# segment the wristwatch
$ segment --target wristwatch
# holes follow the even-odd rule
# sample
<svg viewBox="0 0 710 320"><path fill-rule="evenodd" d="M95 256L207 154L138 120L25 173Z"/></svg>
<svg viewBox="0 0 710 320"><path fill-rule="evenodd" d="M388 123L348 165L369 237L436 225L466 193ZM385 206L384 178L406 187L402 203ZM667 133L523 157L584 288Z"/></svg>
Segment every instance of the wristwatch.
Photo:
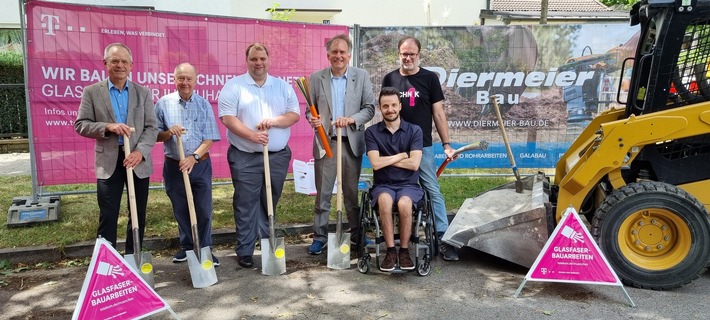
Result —
<svg viewBox="0 0 710 320"><path fill-rule="evenodd" d="M195 160L196 163L199 163L200 159L200 157L197 153L193 153L192 155Z"/></svg>

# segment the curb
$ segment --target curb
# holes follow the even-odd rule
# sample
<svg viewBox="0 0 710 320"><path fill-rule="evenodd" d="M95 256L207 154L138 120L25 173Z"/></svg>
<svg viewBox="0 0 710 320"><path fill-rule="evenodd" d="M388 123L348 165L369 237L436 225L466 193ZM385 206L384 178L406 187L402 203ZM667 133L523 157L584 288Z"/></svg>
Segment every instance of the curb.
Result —
<svg viewBox="0 0 710 320"><path fill-rule="evenodd" d="M7 249L0 249L0 260L7 260L13 264L31 264L43 262L56 262L66 259L73 259L91 257L94 249L95 241L85 241L74 244L68 245L64 247L50 246L23 247ZM167 238L157 237L159 238L146 238L143 242L143 249L149 251L170 249L179 247L179 241L177 237ZM275 229L277 236L292 236L313 233L313 224L296 224L286 226L276 226ZM221 229L212 231L212 245L236 244L236 231L231 229ZM123 251L125 247L125 239L120 239L117 244L117 251ZM329 225L329 230L334 231L336 227L336 223L332 222ZM450 212L448 216L449 223L451 223L453 216ZM348 222L343 223L344 228L348 228Z"/></svg>
<svg viewBox="0 0 710 320"><path fill-rule="evenodd" d="M57 262L64 259L73 259L91 257L93 253L95 241L84 241L74 244L68 245L64 247L50 246L23 247L7 249L0 249L0 260L7 260L13 264L23 263L24 264L32 264L42 262ZM177 237L167 238L162 238L148 238L144 239L143 244L144 249L148 251L161 250L179 247L179 241ZM299 224L280 227L276 227L275 231L277 235L291 236L295 235L312 233L313 229L313 225ZM219 229L212 232L212 239L213 245L232 244L236 242L236 234L235 230L225 229ZM120 239L117 244L117 251L123 251L125 247L125 239ZM329 228L335 229L335 223L330 223ZM343 226L347 226L346 222Z"/></svg>

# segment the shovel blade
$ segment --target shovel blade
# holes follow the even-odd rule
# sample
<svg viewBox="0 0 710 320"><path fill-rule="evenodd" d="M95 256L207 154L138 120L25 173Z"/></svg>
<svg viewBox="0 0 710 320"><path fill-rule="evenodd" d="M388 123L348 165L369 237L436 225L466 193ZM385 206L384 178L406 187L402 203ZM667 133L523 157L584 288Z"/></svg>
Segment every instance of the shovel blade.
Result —
<svg viewBox="0 0 710 320"><path fill-rule="evenodd" d="M337 233L328 233L327 267L331 269L350 269L350 233L342 233L339 238Z"/></svg>
<svg viewBox="0 0 710 320"><path fill-rule="evenodd" d="M262 259L261 257L262 267L262 274L267 275L280 275L286 273L285 247L284 238L276 238L274 242L275 244L273 248L272 247L269 239L261 239Z"/></svg>
<svg viewBox="0 0 710 320"><path fill-rule="evenodd" d="M187 259L191 277L194 288L206 288L218 282L212 258L211 251L209 247L205 247L200 250L201 262L193 250L186 251Z"/></svg>
<svg viewBox="0 0 710 320"><path fill-rule="evenodd" d="M151 287L154 287L154 277L152 261L152 255L148 252L142 253L140 258L139 265L136 265L136 260L134 254L128 254L124 256L126 262L134 271L138 275Z"/></svg>

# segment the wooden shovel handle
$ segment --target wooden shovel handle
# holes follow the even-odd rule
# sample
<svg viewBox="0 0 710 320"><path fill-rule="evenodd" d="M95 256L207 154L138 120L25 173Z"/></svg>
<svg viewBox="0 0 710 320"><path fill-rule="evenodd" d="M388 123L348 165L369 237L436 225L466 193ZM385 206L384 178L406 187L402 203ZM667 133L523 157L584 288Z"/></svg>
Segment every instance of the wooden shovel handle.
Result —
<svg viewBox="0 0 710 320"><path fill-rule="evenodd" d="M342 128L336 128L337 134L337 144L336 148L337 152L336 167L337 186L336 203L336 211L342 211L343 205L342 175Z"/></svg>
<svg viewBox="0 0 710 320"><path fill-rule="evenodd" d="M131 217L131 225L132 229L138 229L139 225L137 215L137 209L135 191L135 186L132 167L126 167L127 181L127 192L129 200L129 209ZM123 135L123 145L125 157L127 157L131 153L130 146L130 139L129 135ZM130 128L130 132L135 132L135 128Z"/></svg>
<svg viewBox="0 0 710 320"><path fill-rule="evenodd" d="M182 171L182 172L187 199L189 215L191 225L196 225L197 223L195 206L194 205L194 197L191 189L191 185L189 175L187 171ZM179 153L179 157L180 161L184 160L185 158L184 150L182 140L180 136L176 136Z"/></svg>
<svg viewBox="0 0 710 320"><path fill-rule="evenodd" d="M518 171L514 157L512 151L505 128L503 122L502 117L499 106L496 99L494 98L490 100L494 101L493 102L494 108L496 112L499 124L500 129L504 140L504 142L511 165L513 173L516 179L516 192L522 192L522 183L520 175Z"/></svg>
<svg viewBox="0 0 710 320"><path fill-rule="evenodd" d="M264 165L265 187L267 203L267 212L270 219L274 215L272 195L271 188L272 188L271 183L270 170L269 155L268 146L263 144L263 159Z"/></svg>

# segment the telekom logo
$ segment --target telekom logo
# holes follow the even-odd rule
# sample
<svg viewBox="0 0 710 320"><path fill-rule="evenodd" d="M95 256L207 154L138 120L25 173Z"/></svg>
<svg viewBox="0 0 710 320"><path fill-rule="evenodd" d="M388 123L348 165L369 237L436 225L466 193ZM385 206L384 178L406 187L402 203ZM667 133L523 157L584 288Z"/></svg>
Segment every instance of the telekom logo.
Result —
<svg viewBox="0 0 710 320"><path fill-rule="evenodd" d="M407 92L400 92L400 98L409 98L409 105L410 107L414 107L416 102L416 97L418 97L420 93L416 91L416 88L412 87L413 88L409 88Z"/></svg>
<svg viewBox="0 0 710 320"><path fill-rule="evenodd" d="M49 35L54 36L56 35L55 31L61 30L59 22L59 16L55 15L46 14L42 14L40 17L41 22L41 27L46 30L45 35ZM65 28L66 31L76 31L74 26L70 25L66 25ZM79 32L85 32L86 28L82 26L79 26L78 29Z"/></svg>
<svg viewBox="0 0 710 320"><path fill-rule="evenodd" d="M55 30L60 28L59 24L59 16L46 14L42 14L40 19L42 22L41 26L42 28L47 30L46 35L56 35Z"/></svg>

